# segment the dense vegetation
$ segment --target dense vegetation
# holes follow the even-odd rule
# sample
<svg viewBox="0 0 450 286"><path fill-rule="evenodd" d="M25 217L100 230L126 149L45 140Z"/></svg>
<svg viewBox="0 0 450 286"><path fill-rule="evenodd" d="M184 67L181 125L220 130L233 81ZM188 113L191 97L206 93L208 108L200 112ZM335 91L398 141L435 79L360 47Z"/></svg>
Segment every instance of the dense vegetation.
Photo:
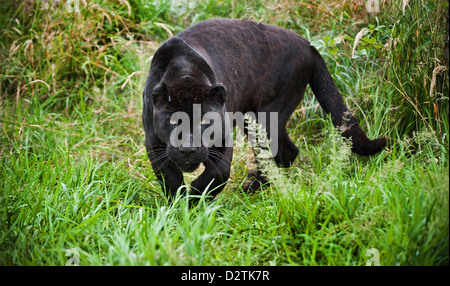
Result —
<svg viewBox="0 0 450 286"><path fill-rule="evenodd" d="M296 2L279 0L234 1L230 0L162 1L80 1L80 6L68 10L63 1L57 6L51 1L10 1L0 6L0 265L64 265L73 251L78 251L81 265L366 265L368 248L376 248L380 265L449 265L449 186L448 57L444 52L448 1L383 1L378 14L367 13L364 1L337 0ZM387 136L389 146L378 155L367 158L351 154L349 142L342 139L322 111L310 90L289 123L289 134L300 148L300 154L293 166L285 170L268 170L274 183L255 195L242 193L248 172L255 168L250 148L235 148L231 180L216 200L188 210L185 198L179 198L170 206L164 197L145 153L141 120L141 95L153 53L164 40L194 23L215 17L250 19L291 29L309 40L323 55L340 91L370 137ZM198 172L187 176L189 182Z"/></svg>

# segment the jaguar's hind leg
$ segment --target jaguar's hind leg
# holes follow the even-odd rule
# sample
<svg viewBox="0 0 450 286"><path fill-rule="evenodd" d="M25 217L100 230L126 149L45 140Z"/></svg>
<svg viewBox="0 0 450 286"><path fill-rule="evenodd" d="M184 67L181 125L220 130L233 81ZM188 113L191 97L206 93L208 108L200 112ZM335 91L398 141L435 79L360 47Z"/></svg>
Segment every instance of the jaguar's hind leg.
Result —
<svg viewBox="0 0 450 286"><path fill-rule="evenodd" d="M268 164L268 160L275 160L277 167L289 167L293 162L297 156L299 151L295 144L291 141L285 129L278 135L278 150L272 150L277 153L274 158L258 158L258 152L255 152L255 147L253 150L258 168L258 170L253 172L249 173L249 177L251 181L244 189L245 192L254 192L260 188L264 185L270 183L266 175L266 172L270 172L270 165Z"/></svg>

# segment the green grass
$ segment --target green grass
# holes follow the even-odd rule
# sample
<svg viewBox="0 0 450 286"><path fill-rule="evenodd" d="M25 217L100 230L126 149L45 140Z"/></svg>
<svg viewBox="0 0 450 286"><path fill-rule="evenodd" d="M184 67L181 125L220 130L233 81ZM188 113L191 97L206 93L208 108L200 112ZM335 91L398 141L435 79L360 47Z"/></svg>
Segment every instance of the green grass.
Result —
<svg viewBox="0 0 450 286"><path fill-rule="evenodd" d="M136 1L89 1L89 6L80 6L81 14L63 12L62 7L45 10L39 1L32 6L1 7L0 68L0 265L65 265L69 258L65 253L73 248L79 252L80 265L366 265L368 248L377 248L381 265L449 265L449 166L448 69L436 74L433 87L433 71L439 66L449 65L443 61L444 17L448 12L448 2L410 1L403 15L401 2L385 6L377 18L366 15L362 5L347 1L306 2L302 4L290 4L285 1L189 1L189 8L179 8L182 2ZM199 21L215 17L228 17L252 19L288 28L307 38L323 55L340 91L370 137L387 136L389 143L385 151L369 158L351 154L348 143L344 141L318 106L310 90L289 123L289 134L301 151L292 168L271 173L274 184L252 196L240 191L247 181L246 175L254 166L250 148L235 148L230 181L216 200L188 209L186 198L178 197L173 205L167 204L145 153L141 120L141 95L153 53L164 39ZM365 27L368 31L356 45L355 58L351 57L356 35ZM196 175L186 174L188 182Z"/></svg>

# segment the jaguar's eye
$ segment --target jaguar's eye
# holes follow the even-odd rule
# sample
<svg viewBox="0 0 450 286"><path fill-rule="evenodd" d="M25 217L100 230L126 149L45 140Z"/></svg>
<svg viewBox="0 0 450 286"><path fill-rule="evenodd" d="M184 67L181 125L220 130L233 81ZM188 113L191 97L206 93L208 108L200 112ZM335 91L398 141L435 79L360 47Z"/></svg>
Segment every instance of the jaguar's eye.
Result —
<svg viewBox="0 0 450 286"><path fill-rule="evenodd" d="M204 119L206 118L201 118L203 119L200 121L200 125L201 124L203 125L208 124L208 120Z"/></svg>
<svg viewBox="0 0 450 286"><path fill-rule="evenodd" d="M174 125L178 124L178 121L174 119L170 119L170 124Z"/></svg>

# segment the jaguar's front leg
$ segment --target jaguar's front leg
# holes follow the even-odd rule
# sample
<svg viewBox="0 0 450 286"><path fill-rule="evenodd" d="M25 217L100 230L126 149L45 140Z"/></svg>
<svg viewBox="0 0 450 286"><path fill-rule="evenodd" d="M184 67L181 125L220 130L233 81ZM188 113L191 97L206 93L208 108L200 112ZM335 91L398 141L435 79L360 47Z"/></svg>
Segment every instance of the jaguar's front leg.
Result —
<svg viewBox="0 0 450 286"><path fill-rule="evenodd" d="M163 189L164 194L171 202L175 197L179 188L184 184L183 179L183 174L167 157L165 153L165 147L161 144L156 148L148 144L147 149L147 153L151 163L154 172L157 177L160 184Z"/></svg>
<svg viewBox="0 0 450 286"><path fill-rule="evenodd" d="M172 201L175 197L179 188L183 185L183 175L180 170L173 166L163 166L163 168L153 167L154 172L156 175L161 185L165 189L163 190L169 201ZM166 165L171 165L170 163Z"/></svg>
<svg viewBox="0 0 450 286"><path fill-rule="evenodd" d="M233 149L232 147L223 147L219 148L215 147L209 148L208 158L204 163L205 169L201 175L197 179L192 182L191 187L191 195L201 195L207 190L209 198L214 198L217 194L221 192L229 178ZM190 202L195 204L198 200L198 197L193 197Z"/></svg>

